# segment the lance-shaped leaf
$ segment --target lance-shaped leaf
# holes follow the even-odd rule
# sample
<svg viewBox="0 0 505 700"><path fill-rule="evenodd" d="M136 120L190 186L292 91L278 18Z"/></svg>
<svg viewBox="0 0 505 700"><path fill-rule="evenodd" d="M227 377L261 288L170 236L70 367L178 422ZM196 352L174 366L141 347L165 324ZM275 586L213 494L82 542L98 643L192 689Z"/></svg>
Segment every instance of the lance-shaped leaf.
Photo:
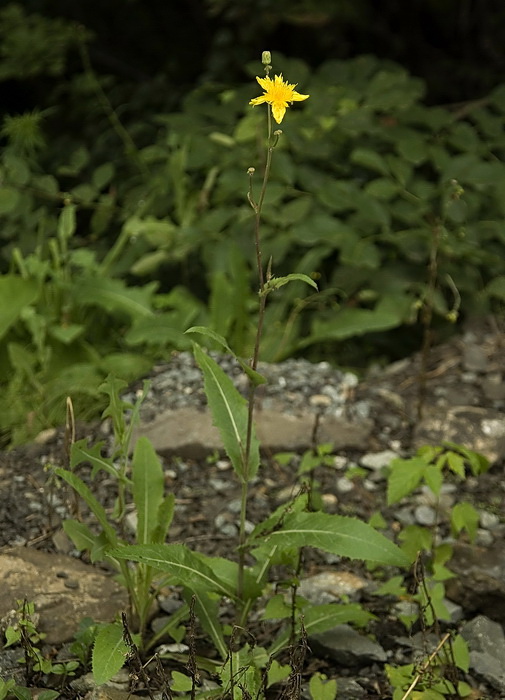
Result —
<svg viewBox="0 0 505 700"><path fill-rule="evenodd" d="M296 513L290 514L284 519L281 529L260 538L262 552L264 545L277 544L281 548L311 546L335 554L355 559L361 559L385 565L400 566L408 566L410 562L407 556L392 542L368 524L354 518L317 512L313 513Z"/></svg>
<svg viewBox="0 0 505 700"><path fill-rule="evenodd" d="M117 536L113 527L109 524L105 510L94 496L89 488L81 479L71 472L62 468L58 467L53 470L58 476L62 478L81 496L95 516L102 528L109 543L114 546L117 542Z"/></svg>
<svg viewBox="0 0 505 700"><path fill-rule="evenodd" d="M248 407L247 402L234 386L232 381L213 359L206 354L198 345L194 344L194 350L195 358L203 373L205 392L214 423L219 430L225 451L229 457L238 476L244 482L254 477L259 467L259 443L255 435L254 425L252 431L250 453L247 460L246 450L248 415Z"/></svg>
<svg viewBox="0 0 505 700"><path fill-rule="evenodd" d="M136 444L132 462L132 490L138 518L137 531L137 543L142 544L147 544L152 541L153 534L158 524L158 513L163 500L164 480L162 467L159 459L150 441L144 437L140 437Z"/></svg>
<svg viewBox="0 0 505 700"><path fill-rule="evenodd" d="M251 381L254 386L258 386L267 382L266 378L257 371L252 369L249 364L234 353L223 336L217 333L211 329L203 326L194 326L185 331L186 334L190 334L194 333L203 335L210 338L222 346L228 353L234 357Z"/></svg>
<svg viewBox="0 0 505 700"><path fill-rule="evenodd" d="M213 591L231 598L236 598L234 587L230 583L219 578L203 557L181 544L132 545L116 548L108 551L109 556L118 559L124 559L145 564L158 570L171 574L177 582L191 589L193 586L202 590ZM213 561L209 557L209 562Z"/></svg>

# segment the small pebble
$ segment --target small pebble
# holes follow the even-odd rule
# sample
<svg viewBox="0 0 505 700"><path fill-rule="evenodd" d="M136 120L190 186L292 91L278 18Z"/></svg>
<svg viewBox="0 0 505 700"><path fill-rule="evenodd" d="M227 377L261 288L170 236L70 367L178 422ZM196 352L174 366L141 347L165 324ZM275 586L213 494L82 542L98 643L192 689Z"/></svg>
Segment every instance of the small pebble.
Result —
<svg viewBox="0 0 505 700"><path fill-rule="evenodd" d="M393 459L397 458L399 455L391 450L383 450L385 451L374 453L370 453L363 456L360 461L361 465L370 469L377 470L389 466Z"/></svg>
<svg viewBox="0 0 505 700"><path fill-rule="evenodd" d="M486 511L480 511L479 516L479 522L481 527L485 529L490 530L494 529L500 522L499 516L494 513Z"/></svg>
<svg viewBox="0 0 505 700"><path fill-rule="evenodd" d="M339 493L347 493L351 492L354 488L354 483L345 476L338 479L336 483L336 488Z"/></svg>
<svg viewBox="0 0 505 700"><path fill-rule="evenodd" d="M427 526L431 526L435 524L437 519L437 515L435 510L429 506L425 505L421 505L416 507L414 512L416 520L418 524Z"/></svg>

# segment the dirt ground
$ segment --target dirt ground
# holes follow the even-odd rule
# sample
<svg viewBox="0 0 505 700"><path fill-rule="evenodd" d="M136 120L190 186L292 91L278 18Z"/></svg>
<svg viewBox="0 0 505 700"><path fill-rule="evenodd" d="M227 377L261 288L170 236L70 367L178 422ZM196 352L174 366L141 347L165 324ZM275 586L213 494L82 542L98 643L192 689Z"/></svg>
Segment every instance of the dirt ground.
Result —
<svg viewBox="0 0 505 700"><path fill-rule="evenodd" d="M368 519L375 513L379 513L399 530L399 505L391 507L386 506L386 481L377 478L372 489L360 473L351 478L352 488L344 492L336 485L349 466L360 464L363 455L394 448L405 453L414 449L418 404L420 359L417 355L386 369L377 370L358 386L354 400L368 403L375 425L371 443L364 450L342 453L336 468L318 467L313 475L328 511ZM73 550L61 529L62 519L74 510L75 502L68 490L54 478L51 467L67 464L64 428L41 435L35 443L0 454L0 546L5 552L11 546L33 547L44 551L69 553ZM505 408L505 334L500 324L494 321L472 326L467 333L432 351L427 367L423 415L449 410L454 406L470 406L500 414ZM164 459L167 489L175 492L177 508L170 534L171 542L183 542L205 554L229 556L236 514L222 505L238 501L240 490L226 461L215 457L196 461L172 458ZM287 498L287 492L292 485L296 462L281 466L272 455L266 458L258 478L251 490L248 517L253 523L261 521ZM500 456L488 473L478 479L454 480L457 501L466 500L503 518L505 499L503 460ZM93 490L108 511L112 510L116 486L109 477L102 475L93 482ZM383 616L383 624L374 630L384 648L391 648L401 629ZM316 553L308 553L305 572L309 575L328 568L328 559ZM103 439L103 425L77 425L77 438ZM368 579L372 575L360 563L345 561L338 566ZM368 697L385 697L370 680ZM376 598L367 602L370 611L382 614ZM321 660L320 668L331 674L331 665ZM85 468L79 473L87 478Z"/></svg>

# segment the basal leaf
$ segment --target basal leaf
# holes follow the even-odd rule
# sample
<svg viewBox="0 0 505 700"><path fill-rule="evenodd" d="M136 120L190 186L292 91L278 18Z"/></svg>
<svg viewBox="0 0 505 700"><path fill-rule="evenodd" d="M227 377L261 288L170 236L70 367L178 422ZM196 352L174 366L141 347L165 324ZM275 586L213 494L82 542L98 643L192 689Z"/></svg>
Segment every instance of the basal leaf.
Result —
<svg viewBox="0 0 505 700"><path fill-rule="evenodd" d="M152 542L157 544L159 543L163 543L166 537L174 515L175 498L174 494L168 494L163 500L158 508L157 519L157 524L152 536Z"/></svg>
<svg viewBox="0 0 505 700"><path fill-rule="evenodd" d="M159 544L157 545L130 545L112 549L108 553L111 557L144 563L158 570L171 574L181 584L191 589L194 585L202 590L213 591L232 598L236 597L234 587L219 578L210 566L206 563L196 554L182 544Z"/></svg>
<svg viewBox="0 0 505 700"><path fill-rule="evenodd" d="M282 548L310 546L338 555L375 562L386 565L405 566L409 564L407 557L396 545L369 525L355 518L333 515L320 512L313 513L296 513L287 515L280 529L264 537L263 543L267 545L272 544L277 544Z"/></svg>
<svg viewBox="0 0 505 700"><path fill-rule="evenodd" d="M86 525L75 520L67 520L63 522L63 529L75 546L79 551L86 550L91 551L95 545L98 539L96 535L94 535Z"/></svg>
<svg viewBox="0 0 505 700"><path fill-rule="evenodd" d="M147 544L151 542L155 530L158 524L158 512L163 500L164 478L161 463L150 441L144 437L140 437L136 444L132 461L132 490L138 518L137 529L137 543L142 544Z"/></svg>
<svg viewBox="0 0 505 700"><path fill-rule="evenodd" d="M86 503L97 519L109 541L110 545L117 545L117 536L113 527L109 524L105 510L92 493L87 485L73 473L66 469L57 467L53 470L57 475L66 481L81 497Z"/></svg>

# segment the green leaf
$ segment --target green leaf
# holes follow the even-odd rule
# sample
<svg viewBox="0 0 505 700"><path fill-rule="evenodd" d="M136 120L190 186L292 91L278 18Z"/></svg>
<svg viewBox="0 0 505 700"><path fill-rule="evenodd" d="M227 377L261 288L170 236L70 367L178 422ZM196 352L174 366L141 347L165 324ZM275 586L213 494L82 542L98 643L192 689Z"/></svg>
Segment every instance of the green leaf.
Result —
<svg viewBox="0 0 505 700"><path fill-rule="evenodd" d="M65 520L63 523L63 529L72 541L77 550L81 551L86 550L91 551L95 545L98 539L84 523L81 523L75 520Z"/></svg>
<svg viewBox="0 0 505 700"><path fill-rule="evenodd" d="M396 545L369 525L355 518L347 517L317 512L315 513L296 513L288 514L284 520L280 529L262 537L262 544L270 545L277 545L282 548L310 546L338 555L375 562L386 565L405 566L409 563L406 557Z"/></svg>
<svg viewBox="0 0 505 700"><path fill-rule="evenodd" d="M298 347L303 348L315 343L334 340L343 340L350 337L359 336L366 333L387 330L396 327L402 322L398 314L388 310L378 310L374 311L366 309L348 308L336 313L334 319L331 323L314 318L312 333L307 339L299 342Z"/></svg>
<svg viewBox="0 0 505 700"><path fill-rule="evenodd" d="M72 444L71 448L70 467L72 470L77 465L83 462L89 462L92 467L92 479L99 470L103 470L115 479L118 477L118 471L110 458L103 457L101 453L104 444L104 440L99 442L88 448L86 437ZM131 483L129 479L125 483Z"/></svg>
<svg viewBox="0 0 505 700"><path fill-rule="evenodd" d="M6 186L5 185L0 187L0 215L10 214L18 205L21 199L19 191L12 187Z"/></svg>
<svg viewBox="0 0 505 700"><path fill-rule="evenodd" d="M184 335L180 327L180 319L173 313L163 313L155 316L143 317L135 319L132 326L125 335L125 341L130 345L134 346L138 345L159 346L172 346L180 350L185 350L190 348L190 341ZM192 314L187 318L189 323L196 313L196 309L194 309Z"/></svg>
<svg viewBox="0 0 505 700"><path fill-rule="evenodd" d="M278 277L273 277L268 281L265 284L261 294L265 295L272 291L276 290L292 281L302 281L316 289L317 292L318 290L317 284L307 275L300 273L292 273L285 276L277 278Z"/></svg>
<svg viewBox="0 0 505 700"><path fill-rule="evenodd" d="M98 633L94 643L92 655L92 668L94 679L98 686L108 681L123 667L128 653L128 649L123 639L123 627L118 623L111 623L102 628Z"/></svg>
<svg viewBox="0 0 505 700"><path fill-rule="evenodd" d="M470 656L467 642L465 640L460 634L457 634L452 641L451 648L455 664L459 668L465 672L469 672Z"/></svg>
<svg viewBox="0 0 505 700"><path fill-rule="evenodd" d="M64 242L68 241L74 233L76 228L76 206L71 203L66 203L61 211L58 221L57 231L59 239Z"/></svg>
<svg viewBox="0 0 505 700"><path fill-rule="evenodd" d="M462 479L466 478L465 477L465 460L462 455L452 451L447 453L447 464L450 470Z"/></svg>
<svg viewBox="0 0 505 700"><path fill-rule="evenodd" d="M95 516L102 528L111 546L117 545L117 536L113 527L109 524L105 510L101 504L96 499L87 485L73 473L57 466L54 471L57 475L63 479L81 496Z"/></svg>
<svg viewBox="0 0 505 700"><path fill-rule="evenodd" d="M194 596L195 611L198 621L204 630L211 638L215 647L224 661L227 658L229 650L224 638L223 627L219 619L219 607L220 599L215 594L211 595L207 592L194 587L185 596L186 601L189 606L192 597Z"/></svg>
<svg viewBox="0 0 505 700"><path fill-rule="evenodd" d="M266 378L258 372L252 369L248 363L237 356L230 348L225 338L211 329L203 326L194 326L185 331L186 335L191 333L200 334L210 338L225 348L226 351L233 356L240 365L243 370L251 380L254 386L258 386L267 382Z"/></svg>
<svg viewBox="0 0 505 700"><path fill-rule="evenodd" d="M363 626L375 618L372 614L363 609L361 605L354 603L342 605L330 603L332 604L313 605L303 609L303 625L307 635L325 632L339 624L352 623L359 626ZM286 628L282 630L269 649L269 655L273 656L288 644L291 634L291 629Z"/></svg>
<svg viewBox="0 0 505 700"><path fill-rule="evenodd" d="M77 305L89 305L104 309L111 312L122 312L134 318L153 316L152 305L153 294L157 286L156 282L148 284L141 288L137 287L127 287L123 281L105 277L92 277L76 282L72 292L74 301Z"/></svg>
<svg viewBox="0 0 505 700"><path fill-rule="evenodd" d="M389 172L386 162L383 157L373 150L362 148L357 148L350 154L350 162L360 165L370 170L376 171L383 175L387 175Z"/></svg>
<svg viewBox="0 0 505 700"><path fill-rule="evenodd" d="M390 467L390 473L388 477L388 486L387 501L389 505L397 502L414 491L420 483L427 466L425 460L419 457L415 457L410 459L403 459L397 458L392 461Z"/></svg>
<svg viewBox="0 0 505 700"><path fill-rule="evenodd" d="M479 520L479 515L475 508L468 502L462 502L454 505L451 511L451 528L456 535L464 529L468 532L471 542L475 539L477 532Z"/></svg>
<svg viewBox="0 0 505 700"><path fill-rule="evenodd" d="M175 501L175 494L168 494L159 507L157 517L157 524L152 536L152 543L154 544L163 543L166 537L174 515Z"/></svg>
<svg viewBox="0 0 505 700"><path fill-rule="evenodd" d="M234 587L217 577L211 566L200 557L182 544L161 544L157 545L129 545L109 550L108 555L115 558L140 562L159 570L170 574L183 585L191 589L195 587L200 590L213 591L232 598L236 597Z"/></svg>
<svg viewBox="0 0 505 700"><path fill-rule="evenodd" d="M252 434L249 459L247 465L246 450L248 415L248 407L246 399L236 389L231 380L213 359L208 356L198 345L194 344L194 350L195 358L203 373L205 391L214 424L218 427L224 448L231 461L236 473L243 482L250 480L256 475L259 465L259 443L255 435L254 426Z"/></svg>
<svg viewBox="0 0 505 700"><path fill-rule="evenodd" d="M138 517L137 530L137 544L147 544L151 542L158 523L158 513L163 500L164 478L161 463L150 441L145 437L140 437L136 444L132 461L132 491Z"/></svg>
<svg viewBox="0 0 505 700"><path fill-rule="evenodd" d="M4 275L0 277L0 298L2 301L0 305L0 338L5 335L8 330L18 319L24 307L34 303L39 295L38 286L34 279L23 279L14 275Z"/></svg>
<svg viewBox="0 0 505 700"><path fill-rule="evenodd" d="M311 678L309 682L309 690L312 700L334 700L337 696L337 681L333 679L330 680L323 674L316 672Z"/></svg>

